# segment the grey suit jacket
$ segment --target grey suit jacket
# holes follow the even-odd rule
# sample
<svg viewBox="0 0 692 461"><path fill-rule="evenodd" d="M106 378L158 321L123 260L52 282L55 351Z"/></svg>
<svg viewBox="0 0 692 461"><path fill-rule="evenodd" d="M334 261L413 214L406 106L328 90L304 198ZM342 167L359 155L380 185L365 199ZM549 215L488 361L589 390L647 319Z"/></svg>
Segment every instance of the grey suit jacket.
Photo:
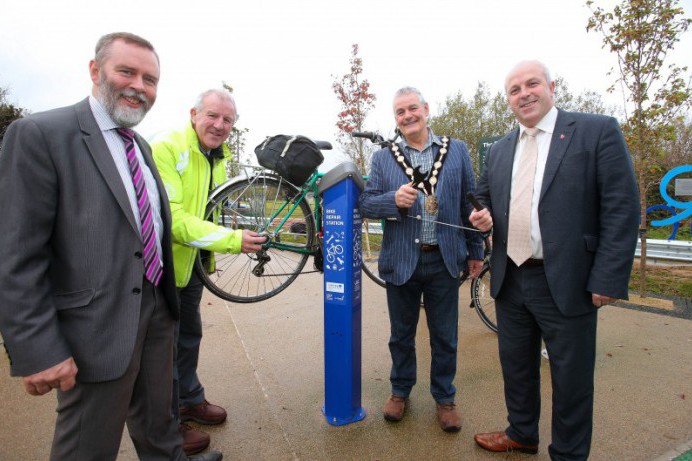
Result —
<svg viewBox="0 0 692 461"><path fill-rule="evenodd" d="M639 194L632 163L625 141L615 118L590 114L572 113L559 110L546 165L539 201L538 210L544 257L544 265L550 292L563 315L575 316L594 310L591 300L592 292L625 300L628 296L628 284L635 250L639 217ZM478 181L477 194L480 201L490 209L493 219L493 238L491 290L493 297L497 297L503 285L507 262L507 239L512 167L519 130L516 129L492 145L487 154L483 173Z"/></svg>
<svg viewBox="0 0 692 461"><path fill-rule="evenodd" d="M0 156L0 313L0 328L11 362L12 375L26 376L46 369L72 356L79 368L77 380L83 382L98 382L121 377L130 362L138 326L144 270L142 258L143 246L123 183L86 99L75 105L36 114L13 123L6 133ZM171 255L170 212L164 189L146 142L137 135L137 142L156 180L160 194L164 230L162 238L164 269L161 285L172 317L178 318L178 306Z"/></svg>
<svg viewBox="0 0 692 461"><path fill-rule="evenodd" d="M394 195L400 186L410 181L396 162L389 149L383 149L374 154L369 178L359 200L361 213L367 218L385 219L383 243L378 262L380 275L385 281L398 285L405 283L412 275L418 261L422 222L411 218L423 214L417 202L408 210L399 210L395 204ZM466 199L466 192L473 192L475 185L474 174L467 149L463 141L451 140L448 153L436 188L439 204L437 220L443 223L472 228L468 218L472 208ZM458 277L465 267L467 259L483 260L482 240L479 233L466 231L456 227L436 225L437 238L446 268L452 277ZM433 145L434 153L437 154L439 146Z"/></svg>

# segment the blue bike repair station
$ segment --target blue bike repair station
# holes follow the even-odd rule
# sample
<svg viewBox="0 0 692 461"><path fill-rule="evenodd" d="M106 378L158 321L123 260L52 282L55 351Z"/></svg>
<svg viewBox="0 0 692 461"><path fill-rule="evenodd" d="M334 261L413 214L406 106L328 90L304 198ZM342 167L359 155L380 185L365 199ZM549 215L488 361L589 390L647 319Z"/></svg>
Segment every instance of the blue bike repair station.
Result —
<svg viewBox="0 0 692 461"><path fill-rule="evenodd" d="M362 220L358 206L358 198L364 186L361 174L353 162L345 162L332 169L322 177L318 190L323 199L323 216L324 298L325 402L322 410L329 424L339 426L359 421L365 418L366 413L361 404L361 349L362 315L361 294L362 290L361 269L362 260L361 245L361 234Z"/></svg>

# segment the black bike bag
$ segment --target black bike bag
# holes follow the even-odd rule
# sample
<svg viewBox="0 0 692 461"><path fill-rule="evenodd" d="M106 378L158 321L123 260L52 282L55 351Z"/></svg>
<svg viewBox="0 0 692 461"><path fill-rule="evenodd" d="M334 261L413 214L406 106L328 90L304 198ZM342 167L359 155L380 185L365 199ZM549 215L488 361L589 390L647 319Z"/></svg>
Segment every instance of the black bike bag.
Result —
<svg viewBox="0 0 692 461"><path fill-rule="evenodd" d="M255 151L259 164L265 168L271 169L293 184L299 186L303 184L324 160L323 154L315 143L305 136L299 136L276 135L267 137L265 141L256 147Z"/></svg>

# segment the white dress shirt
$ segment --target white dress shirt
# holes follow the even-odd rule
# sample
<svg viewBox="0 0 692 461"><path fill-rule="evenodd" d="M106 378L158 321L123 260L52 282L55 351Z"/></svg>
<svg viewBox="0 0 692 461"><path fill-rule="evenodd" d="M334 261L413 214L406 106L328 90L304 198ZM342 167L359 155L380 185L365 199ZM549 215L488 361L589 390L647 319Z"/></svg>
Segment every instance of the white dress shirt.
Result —
<svg viewBox="0 0 692 461"><path fill-rule="evenodd" d="M97 99L90 95L89 102L93 114L105 140L124 185L137 226L141 235L141 222L138 203L129 164L126 155L124 142L116 130L119 126L112 120L103 106ZM161 238L163 226L161 215L160 197L155 180L147 164L144 160L136 140L134 143L136 155L143 175L151 207L159 259L162 264L162 255Z"/></svg>
<svg viewBox="0 0 692 461"><path fill-rule="evenodd" d="M545 168L558 113L557 109L553 106L547 114L534 126L540 130L536 138L538 149L538 154L536 162L536 170L534 180L534 186L531 209L531 228L532 258L539 259L543 258L542 242L538 214L538 206ZM527 127L520 124L519 141L517 144L514 159L512 174L512 197L514 192L515 177L527 137L522 136Z"/></svg>

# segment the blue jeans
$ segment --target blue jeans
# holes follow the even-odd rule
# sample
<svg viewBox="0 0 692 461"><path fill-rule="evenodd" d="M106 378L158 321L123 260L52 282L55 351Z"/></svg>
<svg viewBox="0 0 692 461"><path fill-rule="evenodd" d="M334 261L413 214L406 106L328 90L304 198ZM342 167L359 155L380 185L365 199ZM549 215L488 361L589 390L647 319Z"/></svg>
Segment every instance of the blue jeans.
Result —
<svg viewBox="0 0 692 461"><path fill-rule="evenodd" d="M410 279L400 287L387 282L387 298L391 329L389 347L392 358L392 367L390 377L393 395L407 398L416 382L416 363L415 340L417 326L419 318L421 295L424 302L432 354L430 391L436 402L442 404L454 402L456 389L453 383L456 372L458 333L458 301L459 279L449 274L439 251L421 252L416 269Z"/></svg>
<svg viewBox="0 0 692 461"><path fill-rule="evenodd" d="M176 326L176 356L174 362L174 373L172 409L174 417L179 420L179 405L192 406L202 403L205 398L204 389L198 378L197 370L200 346L202 338L202 325L200 309L200 303L204 287L201 281L194 271L187 286L177 289L180 300L180 319Z"/></svg>

